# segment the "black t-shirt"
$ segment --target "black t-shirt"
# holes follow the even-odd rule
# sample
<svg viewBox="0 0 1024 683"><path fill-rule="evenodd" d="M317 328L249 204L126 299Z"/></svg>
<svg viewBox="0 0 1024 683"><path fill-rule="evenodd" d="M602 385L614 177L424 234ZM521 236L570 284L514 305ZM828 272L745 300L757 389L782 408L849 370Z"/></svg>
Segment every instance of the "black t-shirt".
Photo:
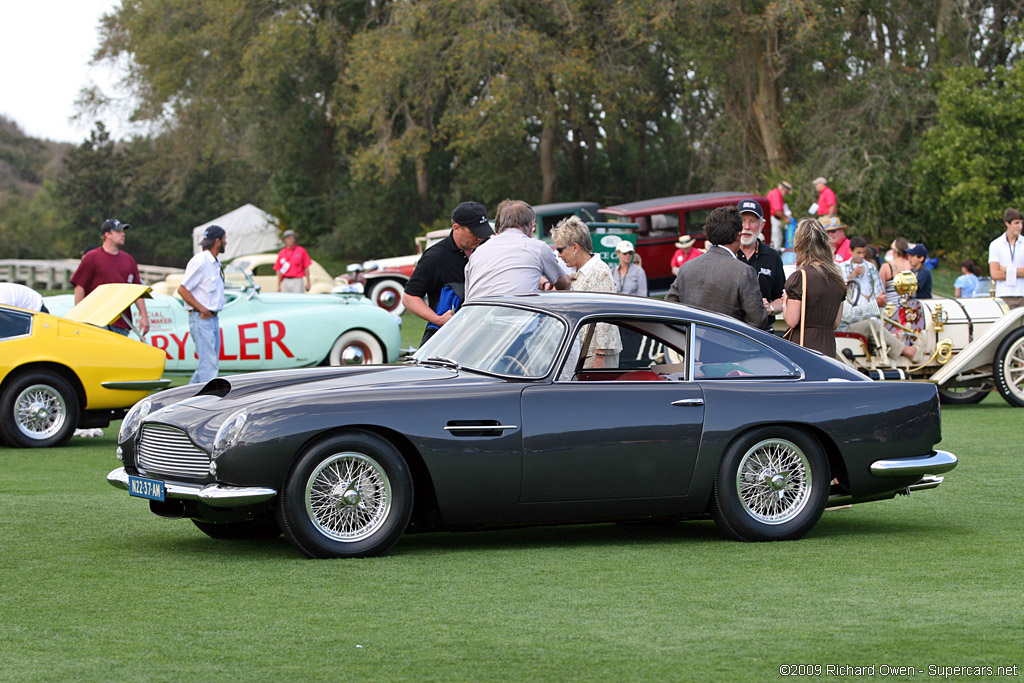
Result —
<svg viewBox="0 0 1024 683"><path fill-rule="evenodd" d="M752 266L757 274L758 282L763 297L770 302L781 297L784 289L786 280L782 260L778 252L771 247L757 240L753 256L748 260L741 249L738 254L739 260Z"/></svg>
<svg viewBox="0 0 1024 683"><path fill-rule="evenodd" d="M456 245L450 232L447 237L427 249L421 257L405 287L405 292L410 295L426 299L429 306L434 309L438 304L441 290L447 284L465 282L465 269L468 259L464 251Z"/></svg>

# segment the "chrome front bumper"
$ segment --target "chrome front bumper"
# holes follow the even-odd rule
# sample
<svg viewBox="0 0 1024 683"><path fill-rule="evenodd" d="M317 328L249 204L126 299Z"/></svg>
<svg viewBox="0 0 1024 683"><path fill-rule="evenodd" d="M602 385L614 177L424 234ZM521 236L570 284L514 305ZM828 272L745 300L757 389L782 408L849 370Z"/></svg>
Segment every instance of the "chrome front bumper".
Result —
<svg viewBox="0 0 1024 683"><path fill-rule="evenodd" d="M232 508L243 507L267 501L277 495L277 490L266 487L237 487L218 484L194 484L164 480L165 494L168 499L194 500L216 508ZM120 467L111 471L107 476L107 481L116 488L129 490L129 476L124 467Z"/></svg>

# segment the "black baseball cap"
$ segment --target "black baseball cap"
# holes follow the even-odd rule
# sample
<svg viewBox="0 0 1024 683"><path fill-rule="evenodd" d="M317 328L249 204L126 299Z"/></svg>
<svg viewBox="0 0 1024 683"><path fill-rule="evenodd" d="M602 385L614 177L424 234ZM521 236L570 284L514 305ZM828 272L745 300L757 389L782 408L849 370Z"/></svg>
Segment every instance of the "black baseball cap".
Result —
<svg viewBox="0 0 1024 683"><path fill-rule="evenodd" d="M101 233L105 233L111 231L123 231L130 228L130 225L126 223L122 223L115 219L106 219L101 226Z"/></svg>
<svg viewBox="0 0 1024 683"><path fill-rule="evenodd" d="M737 205L737 208L741 214L745 212L754 213L761 221L764 218L762 209L760 205L757 201L750 199L740 201Z"/></svg>
<svg viewBox="0 0 1024 683"><path fill-rule="evenodd" d="M225 236L226 234L225 230L221 227L216 225L212 225L205 228L203 241L211 241Z"/></svg>
<svg viewBox="0 0 1024 683"><path fill-rule="evenodd" d="M485 208L481 204L470 201L459 204L454 210L452 214L452 222L467 228L477 237L481 239L486 239L493 235L493 230L487 217Z"/></svg>

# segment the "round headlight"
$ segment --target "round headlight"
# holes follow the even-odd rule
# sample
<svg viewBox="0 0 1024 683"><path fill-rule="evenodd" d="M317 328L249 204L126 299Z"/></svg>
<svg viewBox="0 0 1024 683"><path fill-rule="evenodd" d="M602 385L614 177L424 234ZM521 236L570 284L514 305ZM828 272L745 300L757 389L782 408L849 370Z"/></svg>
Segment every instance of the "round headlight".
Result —
<svg viewBox="0 0 1024 683"><path fill-rule="evenodd" d="M149 415L152 405L151 399L143 399L131 408L123 420L119 432L118 441L123 442L133 437L140 427L143 421Z"/></svg>
<svg viewBox="0 0 1024 683"><path fill-rule="evenodd" d="M238 440L247 419L247 411L243 408L230 416L219 428L214 441L212 457L216 458L233 445Z"/></svg>

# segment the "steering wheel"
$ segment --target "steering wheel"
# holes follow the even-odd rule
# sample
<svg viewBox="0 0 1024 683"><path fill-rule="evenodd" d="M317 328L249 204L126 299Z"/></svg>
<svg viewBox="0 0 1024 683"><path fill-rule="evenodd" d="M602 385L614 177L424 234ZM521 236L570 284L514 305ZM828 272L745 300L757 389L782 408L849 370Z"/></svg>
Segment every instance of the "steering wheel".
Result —
<svg viewBox="0 0 1024 683"><path fill-rule="evenodd" d="M859 282L855 280L853 280L847 283L846 292L846 301L852 305L856 305L860 298L861 292L861 288Z"/></svg>
<svg viewBox="0 0 1024 683"><path fill-rule="evenodd" d="M498 361L508 361L513 366L518 368L523 376L528 376L529 372L525 365L518 359L510 355L507 354L500 357Z"/></svg>

